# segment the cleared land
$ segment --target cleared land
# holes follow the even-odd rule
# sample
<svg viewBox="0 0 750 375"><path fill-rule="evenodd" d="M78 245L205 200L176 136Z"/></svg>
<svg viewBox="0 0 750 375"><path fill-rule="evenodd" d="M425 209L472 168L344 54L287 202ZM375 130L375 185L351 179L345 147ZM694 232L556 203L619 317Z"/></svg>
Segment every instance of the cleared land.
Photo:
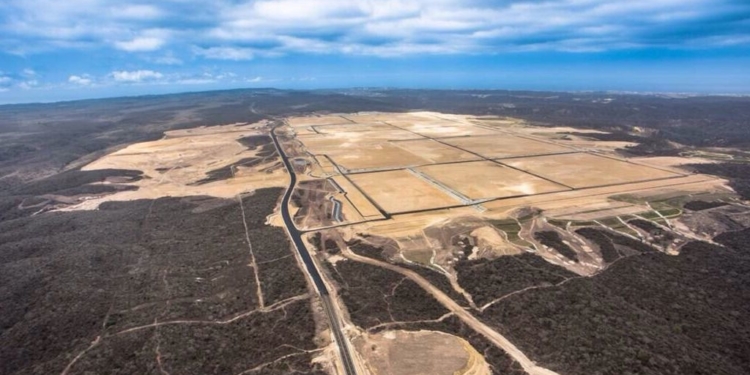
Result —
<svg viewBox="0 0 750 375"><path fill-rule="evenodd" d="M528 195L558 191L567 190L568 188L522 172L488 161L424 166L417 169L463 195L472 199L481 199Z"/></svg>
<svg viewBox="0 0 750 375"><path fill-rule="evenodd" d="M410 140L394 142L392 144L402 148L423 158L433 163L442 163L463 161L480 160L478 156L472 154L450 146L441 143L434 140L425 139L423 140Z"/></svg>
<svg viewBox="0 0 750 375"><path fill-rule="evenodd" d="M381 205L387 212L392 213L457 205L460 202L452 198L437 187L406 170L357 174L349 176L356 185L365 193Z"/></svg>
<svg viewBox="0 0 750 375"><path fill-rule="evenodd" d="M343 151L338 151L334 152L329 155L338 165L349 171L354 171L374 169L398 168L428 164L429 161L390 143L382 143L366 148L361 148Z"/></svg>
<svg viewBox="0 0 750 375"><path fill-rule="evenodd" d="M382 332L365 336L356 343L360 352L366 358L371 370L377 375L413 375L422 374L426 375L481 374L489 374L489 367L482 356L465 340L458 337L441 332L431 331L418 331L414 332L397 330Z"/></svg>
<svg viewBox="0 0 750 375"><path fill-rule="evenodd" d="M503 163L575 188L582 188L618 184L676 177L681 175L658 169L585 153L543 156L505 160Z"/></svg>
<svg viewBox="0 0 750 375"><path fill-rule="evenodd" d="M412 121L396 121L388 123L424 136L434 138L461 136L474 136L497 135L496 131L473 125L442 120L434 121L420 121L416 122Z"/></svg>
<svg viewBox="0 0 750 375"><path fill-rule="evenodd" d="M341 176L336 176L332 178L345 192L345 197L356 209L363 218L368 219L382 218L382 214L380 212L362 193L358 188L353 185L345 178Z"/></svg>
<svg viewBox="0 0 750 375"><path fill-rule="evenodd" d="M441 139L442 142L479 154L486 158L492 159L525 156L566 153L576 151L574 149L554 144L542 142L510 135L496 135L498 136L464 137Z"/></svg>

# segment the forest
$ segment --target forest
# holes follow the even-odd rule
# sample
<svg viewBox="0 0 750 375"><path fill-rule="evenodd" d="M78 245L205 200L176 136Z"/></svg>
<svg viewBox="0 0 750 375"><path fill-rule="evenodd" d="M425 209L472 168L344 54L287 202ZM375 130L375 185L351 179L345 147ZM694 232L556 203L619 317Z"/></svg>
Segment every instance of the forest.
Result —
<svg viewBox="0 0 750 375"><path fill-rule="evenodd" d="M253 209L245 211L249 234L260 270L259 277L266 306L280 303L280 308L264 312L249 313L258 308L257 285L251 268L240 206L237 200L225 200L207 197L191 197L104 203L95 211L54 212L0 222L0 335L1 374L60 373L76 356L99 337L99 342L71 367L71 374L99 373L104 374L160 373L158 367L170 373L201 374L248 369L285 355L293 355L273 366L282 366L275 373L287 373L285 363L305 371L312 370L309 353L300 350L316 350L316 327L312 317L309 294L304 276L297 265L284 231L265 225L266 216L271 213L281 193L281 189L263 189L243 198L242 204ZM193 321L189 324L169 323L179 321ZM161 365L154 360L160 353Z"/></svg>

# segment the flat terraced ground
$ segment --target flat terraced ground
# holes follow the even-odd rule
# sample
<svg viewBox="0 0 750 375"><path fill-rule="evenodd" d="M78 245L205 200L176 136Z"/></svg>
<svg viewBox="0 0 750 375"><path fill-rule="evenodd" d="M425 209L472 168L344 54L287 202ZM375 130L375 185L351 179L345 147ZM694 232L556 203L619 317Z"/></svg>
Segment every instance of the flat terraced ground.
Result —
<svg viewBox="0 0 750 375"><path fill-rule="evenodd" d="M353 185L343 176L336 176L332 178L346 193L346 199L354 206L355 206L360 215L365 219L377 219L382 218L382 215L378 209Z"/></svg>
<svg viewBox="0 0 750 375"><path fill-rule="evenodd" d="M378 169L414 166L429 164L429 161L390 143L381 143L383 144L372 145L368 148L364 148L352 150L340 151L330 154L331 157L337 164L350 171L368 169Z"/></svg>
<svg viewBox="0 0 750 375"><path fill-rule="evenodd" d="M370 147L374 144L380 144L385 143L389 140L397 140L418 139L420 137L406 131L395 129L390 130L374 131L364 131L342 132L327 134L320 134L302 137L298 139L303 142L310 152L317 154L332 154L340 151L343 149L353 149L366 148Z"/></svg>
<svg viewBox="0 0 750 375"><path fill-rule="evenodd" d="M467 136L498 135L497 131L473 125L451 122L444 120L430 121L409 122L405 121L393 122L387 122L399 127L427 137L436 138L446 137Z"/></svg>
<svg viewBox="0 0 750 375"><path fill-rule="evenodd" d="M421 139L419 140L412 140L393 142L393 144L434 163L442 163L463 161L480 160L478 156L438 142L430 139Z"/></svg>
<svg viewBox="0 0 750 375"><path fill-rule="evenodd" d="M537 194L558 191L568 190L568 188L522 172L488 161L424 166L417 169L470 199L496 198Z"/></svg>
<svg viewBox="0 0 750 375"><path fill-rule="evenodd" d="M610 185L676 177L681 175L658 169L585 153L543 156L505 160L503 163L566 185L575 188L581 188Z"/></svg>
<svg viewBox="0 0 750 375"><path fill-rule="evenodd" d="M576 150L567 147L504 134L495 136L463 137L441 139L442 142L476 153L490 159L495 159L513 157L539 155L572 152Z"/></svg>
<svg viewBox="0 0 750 375"><path fill-rule="evenodd" d="M375 131L379 132L384 131L388 131L399 130L392 126L382 123L362 124L364 123L348 123L350 124L326 125L319 125L313 126L318 133L329 134L338 134L344 132L348 133L352 132Z"/></svg>
<svg viewBox="0 0 750 375"><path fill-rule="evenodd" d="M393 213L435 208L456 205L461 203L430 183L418 177L407 170L395 170L395 171L355 174L349 176L360 189L374 200L387 212Z"/></svg>

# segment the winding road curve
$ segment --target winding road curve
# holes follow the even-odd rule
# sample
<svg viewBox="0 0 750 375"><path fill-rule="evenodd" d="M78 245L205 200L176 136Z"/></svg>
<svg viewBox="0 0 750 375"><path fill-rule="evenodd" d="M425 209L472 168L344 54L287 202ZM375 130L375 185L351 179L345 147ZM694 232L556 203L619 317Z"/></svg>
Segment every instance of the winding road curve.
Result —
<svg viewBox="0 0 750 375"><path fill-rule="evenodd" d="M315 286L319 294L325 310L330 322L332 331L339 349L344 370L347 375L357 375L356 369L349 350L348 342L341 329L340 318L337 311L334 307L328 290L312 258L301 237L300 231L296 228L289 212L289 203L296 181L296 175L292 166L282 148L278 140L275 132L277 128L275 126L271 131L271 136L275 146L290 176L290 183L282 199L281 206L281 213L285 224L286 230L306 268L307 273Z"/></svg>

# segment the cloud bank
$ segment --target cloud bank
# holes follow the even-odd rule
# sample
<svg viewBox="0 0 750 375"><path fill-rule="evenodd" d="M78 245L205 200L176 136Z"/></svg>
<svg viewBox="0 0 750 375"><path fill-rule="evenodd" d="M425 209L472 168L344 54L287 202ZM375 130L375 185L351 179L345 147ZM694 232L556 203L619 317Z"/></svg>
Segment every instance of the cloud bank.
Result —
<svg viewBox="0 0 750 375"><path fill-rule="evenodd" d="M477 0L448 1L444 0L306 0L212 1L169 0L148 6L137 1L85 0L66 2L47 0L7 0L0 5L2 41L0 46L5 52L28 53L50 49L101 46L132 52L149 52L169 47L177 48L208 59L245 60L266 54L302 53L372 55L387 56L430 53L495 53L530 50L591 51L645 47L698 48L708 46L750 44L750 3L743 0L633 0L619 2L598 0L503 1Z"/></svg>

